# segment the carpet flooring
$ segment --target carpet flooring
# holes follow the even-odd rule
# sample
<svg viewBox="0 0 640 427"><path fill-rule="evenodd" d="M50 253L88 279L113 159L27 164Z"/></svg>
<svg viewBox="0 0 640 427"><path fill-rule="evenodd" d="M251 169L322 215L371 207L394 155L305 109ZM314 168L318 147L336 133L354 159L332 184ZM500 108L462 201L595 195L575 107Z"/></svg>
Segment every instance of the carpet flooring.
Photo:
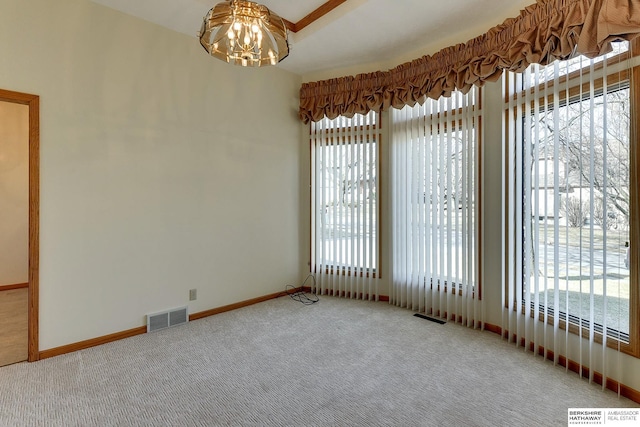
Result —
<svg viewBox="0 0 640 427"><path fill-rule="evenodd" d="M306 306L287 297L283 297L175 327L32 363L21 363L0 368L0 426L514 426L542 426L567 425L567 408L605 408L640 407L635 403L606 390L510 344L493 333L473 330L451 323L441 325L414 316L411 311L380 303L325 297L315 304Z"/></svg>

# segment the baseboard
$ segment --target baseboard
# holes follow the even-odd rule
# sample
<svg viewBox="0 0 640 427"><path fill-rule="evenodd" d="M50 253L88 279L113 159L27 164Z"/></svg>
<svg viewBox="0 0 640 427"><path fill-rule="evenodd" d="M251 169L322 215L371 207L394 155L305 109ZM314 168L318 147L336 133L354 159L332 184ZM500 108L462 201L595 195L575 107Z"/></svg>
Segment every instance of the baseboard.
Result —
<svg viewBox="0 0 640 427"><path fill-rule="evenodd" d="M501 335L502 333L502 328L498 326L490 324L485 323L484 325L484 329L490 332L497 333L495 334Z"/></svg>
<svg viewBox="0 0 640 427"><path fill-rule="evenodd" d="M146 333L146 325L141 327L135 328L95 338L50 349L41 351L38 356L40 360L57 356L85 349L130 337Z"/></svg>
<svg viewBox="0 0 640 427"><path fill-rule="evenodd" d="M606 376L606 388L616 393L619 391L620 395L640 404L640 391L634 389ZM579 362L568 359L564 356L558 356L558 365L566 368L571 371L579 374L582 370L582 377L589 378L590 374L590 369L583 366L581 371ZM495 325L484 323L484 329L502 336L506 338L501 327ZM548 360L555 361L555 355L553 351L547 350L545 355L545 351L543 347L539 346L538 351L538 355L545 356ZM603 375L595 370L593 373L593 382L600 385L603 385ZM534 344L530 342L529 348L532 352L534 348ZM525 343L522 339L520 346L524 347Z"/></svg>
<svg viewBox="0 0 640 427"><path fill-rule="evenodd" d="M271 294L251 299L228 305L216 308L195 313L189 315L189 320L191 321L234 310L255 304L277 298L281 296L285 296L287 292L279 292ZM296 289L290 289L289 292L294 292L302 288L298 288Z"/></svg>
<svg viewBox="0 0 640 427"><path fill-rule="evenodd" d="M136 328L70 344L46 350L39 352L39 359L45 359L85 349L130 337L143 334L147 332L147 326L142 326ZM190 321L237 309L255 304L286 295L283 291L271 294L205 311L194 313L189 316Z"/></svg>
<svg viewBox="0 0 640 427"><path fill-rule="evenodd" d="M6 291L20 289L25 289L29 287L29 283L17 283L19 284L1 285L0 286L0 291Z"/></svg>

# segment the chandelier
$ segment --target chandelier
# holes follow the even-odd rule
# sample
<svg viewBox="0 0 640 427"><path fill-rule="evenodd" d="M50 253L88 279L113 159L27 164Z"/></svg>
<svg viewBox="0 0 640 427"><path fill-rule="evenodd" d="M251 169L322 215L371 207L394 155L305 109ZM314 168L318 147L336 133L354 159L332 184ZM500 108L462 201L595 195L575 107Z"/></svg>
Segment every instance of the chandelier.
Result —
<svg viewBox="0 0 640 427"><path fill-rule="evenodd" d="M236 65L257 67L267 65L274 65L286 57L289 52L286 27L282 18L271 11L265 6L249 1L240 1L232 0L217 4L205 15L200 34L200 43L210 55L219 59Z"/></svg>

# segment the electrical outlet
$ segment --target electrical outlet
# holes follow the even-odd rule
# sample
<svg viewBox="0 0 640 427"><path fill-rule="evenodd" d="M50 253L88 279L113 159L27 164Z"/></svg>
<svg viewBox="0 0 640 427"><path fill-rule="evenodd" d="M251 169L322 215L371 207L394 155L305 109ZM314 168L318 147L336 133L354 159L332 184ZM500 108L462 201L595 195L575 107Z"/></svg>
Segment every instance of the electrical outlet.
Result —
<svg viewBox="0 0 640 427"><path fill-rule="evenodd" d="M197 298L197 289L190 289L189 292L189 300L192 301L196 300Z"/></svg>

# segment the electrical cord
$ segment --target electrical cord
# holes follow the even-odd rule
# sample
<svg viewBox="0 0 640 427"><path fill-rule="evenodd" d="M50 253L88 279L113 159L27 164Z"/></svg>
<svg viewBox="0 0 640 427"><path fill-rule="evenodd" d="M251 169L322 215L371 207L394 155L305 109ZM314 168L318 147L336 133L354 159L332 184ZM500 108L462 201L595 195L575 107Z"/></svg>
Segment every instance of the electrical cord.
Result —
<svg viewBox="0 0 640 427"><path fill-rule="evenodd" d="M285 291L282 295L288 295L292 300L300 302L305 305L311 305L319 301L319 297L314 293L308 294L303 291L307 282L310 277L313 281L313 286L309 289L316 289L316 283L315 278L311 273L303 282L301 287L297 288L292 285L286 285Z"/></svg>

